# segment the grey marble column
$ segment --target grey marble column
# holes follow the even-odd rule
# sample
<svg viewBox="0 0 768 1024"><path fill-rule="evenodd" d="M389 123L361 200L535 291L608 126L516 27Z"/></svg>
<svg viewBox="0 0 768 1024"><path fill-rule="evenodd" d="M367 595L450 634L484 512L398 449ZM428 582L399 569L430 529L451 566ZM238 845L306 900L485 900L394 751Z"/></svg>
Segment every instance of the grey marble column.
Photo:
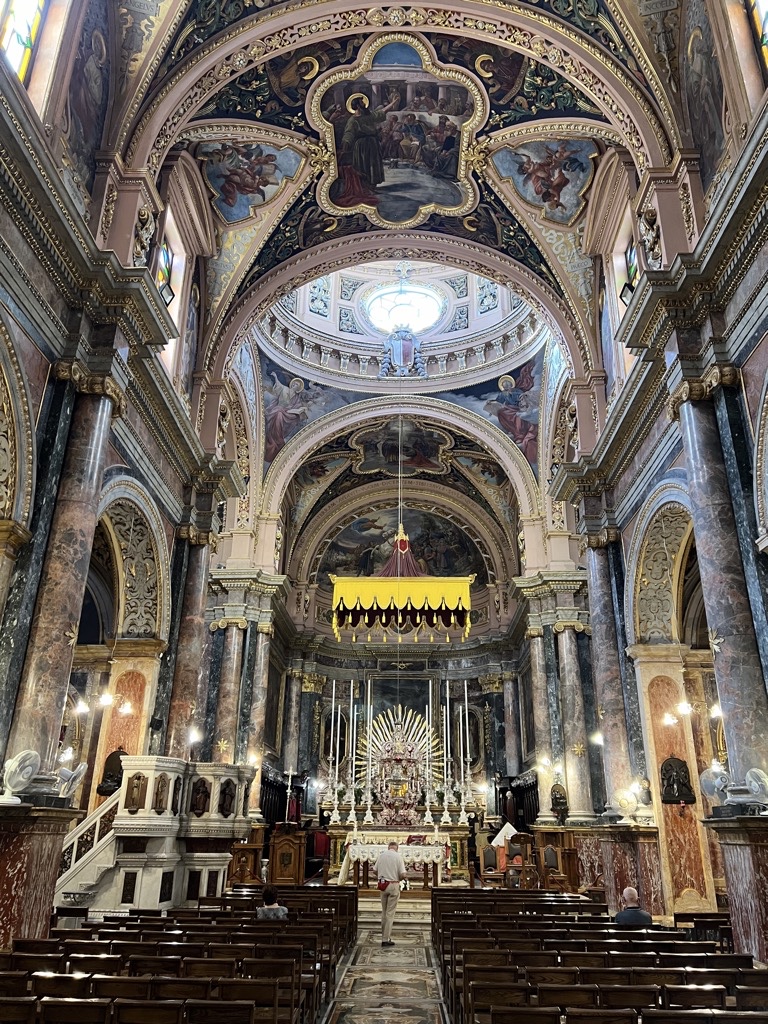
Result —
<svg viewBox="0 0 768 1024"><path fill-rule="evenodd" d="M531 635L530 642L533 713L537 763L541 764L545 758L551 760L551 732L546 668L543 635ZM551 812L551 771L537 770L537 779L539 802L539 814L536 822L549 823L555 820Z"/></svg>
<svg viewBox="0 0 768 1024"><path fill-rule="evenodd" d="M242 619L242 623L230 621L226 623L219 679L218 696L216 708L212 756L213 762L233 764L236 750L243 650L246 622Z"/></svg>
<svg viewBox="0 0 768 1024"><path fill-rule="evenodd" d="M506 774L511 777L517 776L521 771L522 760L521 747L519 684L517 673L505 672L503 676L504 680L504 734L506 765Z"/></svg>
<svg viewBox="0 0 768 1024"><path fill-rule="evenodd" d="M614 615L607 547L602 545L588 548L587 557L589 607L592 632L591 648L593 677L598 711L599 726L603 739L602 752L608 803L618 790L628 788L632 780L632 775L616 626Z"/></svg>
<svg viewBox="0 0 768 1024"><path fill-rule="evenodd" d="M263 765L263 746L269 671L270 643L273 630L272 624L260 622L257 626L257 640L253 674L253 683L247 747L247 758L249 763L256 764L257 770L250 790L249 815L256 819L261 819L260 798L261 780Z"/></svg>
<svg viewBox="0 0 768 1024"><path fill-rule="evenodd" d="M557 633L562 716L564 739L563 768L569 808L568 824L593 820L595 816L592 802L583 693L576 634L572 628L564 628Z"/></svg>
<svg viewBox="0 0 768 1024"><path fill-rule="evenodd" d="M768 696L759 658L737 534L714 408L709 401L684 401L680 407L680 420L688 468L688 482L702 591L708 626L718 637L714 666L733 783L742 783L749 768L768 770Z"/></svg>
<svg viewBox="0 0 768 1024"><path fill-rule="evenodd" d="M300 718L302 675L302 670L292 669L288 674L286 687L285 706L283 725L283 768L285 772L291 770L294 775L298 775Z"/></svg>
<svg viewBox="0 0 768 1024"><path fill-rule="evenodd" d="M191 537L181 619L179 630L175 669L168 718L165 749L166 756L190 759L189 729L193 726L202 729L204 723L206 687L203 678L204 652L207 639L205 617L210 557L210 543L193 543L196 538ZM202 535L207 542L209 535Z"/></svg>
<svg viewBox="0 0 768 1024"><path fill-rule="evenodd" d="M44 560L14 717L9 736L7 754L12 756L28 748L41 754L41 772L54 772L60 733L97 519L98 503L102 485L108 436L114 407L111 399L103 394L82 393L76 400L46 553Z"/></svg>

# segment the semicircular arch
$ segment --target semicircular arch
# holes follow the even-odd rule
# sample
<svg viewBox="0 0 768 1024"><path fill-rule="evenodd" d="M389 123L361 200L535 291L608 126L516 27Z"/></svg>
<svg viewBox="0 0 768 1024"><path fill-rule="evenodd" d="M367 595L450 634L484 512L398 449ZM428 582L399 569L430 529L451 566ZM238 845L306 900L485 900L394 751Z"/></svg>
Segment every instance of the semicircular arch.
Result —
<svg viewBox="0 0 768 1024"><path fill-rule="evenodd" d="M170 581L168 571L170 556L161 517L151 494L130 476L119 476L110 481L103 491L99 502L98 515L104 522L112 542L119 585L119 600L116 622L116 635L138 639L155 638L167 642L170 626Z"/></svg>
<svg viewBox="0 0 768 1024"><path fill-rule="evenodd" d="M474 413L459 406L425 396L418 397L386 396L355 403L334 411L302 428L278 453L265 478L262 493L262 516L279 517L285 492L297 466L309 456L315 454L336 436L384 416L414 417L423 423L430 422L463 432L497 460L513 484L522 516L540 516L540 497L538 484L530 465L514 442L491 424Z"/></svg>
<svg viewBox="0 0 768 1024"><path fill-rule="evenodd" d="M12 520L26 529L30 524L35 481L34 470L37 465L35 428L32 417L29 390L8 328L3 321L0 309L0 519Z"/></svg>
<svg viewBox="0 0 768 1024"><path fill-rule="evenodd" d="M651 494L640 511L628 555L626 577L630 584L626 589L625 606L629 644L664 643L679 643L679 609L683 576L690 538L693 528L689 496L682 481L666 481Z"/></svg>

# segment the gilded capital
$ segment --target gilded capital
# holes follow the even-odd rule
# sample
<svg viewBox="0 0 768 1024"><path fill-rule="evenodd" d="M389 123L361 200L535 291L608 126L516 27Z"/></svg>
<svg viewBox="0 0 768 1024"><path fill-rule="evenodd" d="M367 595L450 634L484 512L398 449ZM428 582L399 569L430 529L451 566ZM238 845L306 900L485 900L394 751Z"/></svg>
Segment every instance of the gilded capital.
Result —
<svg viewBox="0 0 768 1024"><path fill-rule="evenodd" d="M302 677L302 692L309 693L321 694L327 681L326 677L315 673L305 673Z"/></svg>
<svg viewBox="0 0 768 1024"><path fill-rule="evenodd" d="M717 389L723 386L734 386L738 384L740 379L740 372L736 367L729 365L714 365L701 378L682 381L671 394L668 403L668 416L673 420L678 418L681 404L689 401L696 402L710 399Z"/></svg>
<svg viewBox="0 0 768 1024"><path fill-rule="evenodd" d="M244 631L247 627L247 620L244 618L230 618L225 617L213 621L210 625L210 631L214 632L220 629L223 630L231 626Z"/></svg>
<svg viewBox="0 0 768 1024"><path fill-rule="evenodd" d="M211 531L202 531L189 524L185 524L177 528L177 537L186 540L192 545L197 545L202 546L209 545L215 552L218 541L218 535Z"/></svg>
<svg viewBox="0 0 768 1024"><path fill-rule="evenodd" d="M620 540L620 531L614 527L605 527L596 533L587 533L585 536L586 548L597 549L605 547L610 543Z"/></svg>
<svg viewBox="0 0 768 1024"><path fill-rule="evenodd" d="M79 393L97 395L108 398L113 403L113 418L124 417L126 410L126 402L125 393L112 377L105 375L93 374L78 360L67 361L59 360L53 365L53 372L56 379L71 381Z"/></svg>

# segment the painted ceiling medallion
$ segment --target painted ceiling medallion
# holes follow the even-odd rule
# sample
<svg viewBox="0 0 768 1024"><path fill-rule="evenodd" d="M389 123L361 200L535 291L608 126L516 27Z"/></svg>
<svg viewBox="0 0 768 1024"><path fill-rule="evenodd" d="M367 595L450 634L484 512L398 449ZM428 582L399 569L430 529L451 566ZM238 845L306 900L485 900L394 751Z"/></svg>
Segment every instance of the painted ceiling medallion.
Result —
<svg viewBox="0 0 768 1024"><path fill-rule="evenodd" d="M463 70L439 63L423 38L404 33L388 33L372 40L362 48L357 63L326 74L310 92L308 117L323 138L332 157L318 184L317 203L333 217L363 213L373 225L386 228L411 228L423 223L431 214L462 217L476 208L480 194L470 175L469 149L488 115L487 97L474 78Z"/></svg>

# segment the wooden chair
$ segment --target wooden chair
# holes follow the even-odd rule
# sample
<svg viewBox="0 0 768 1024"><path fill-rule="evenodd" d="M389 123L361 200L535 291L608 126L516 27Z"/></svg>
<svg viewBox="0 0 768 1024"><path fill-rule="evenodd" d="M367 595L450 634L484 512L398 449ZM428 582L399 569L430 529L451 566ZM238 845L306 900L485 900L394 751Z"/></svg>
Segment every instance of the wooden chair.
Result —
<svg viewBox="0 0 768 1024"><path fill-rule="evenodd" d="M11 998L25 996L28 990L28 985L29 973L25 971L13 971L0 974L0 997L7 998Z"/></svg>
<svg viewBox="0 0 768 1024"><path fill-rule="evenodd" d="M278 984L277 998L278 1006L278 1019L284 1024L298 1024L303 1002L297 963L291 959L276 959L256 959L244 961L242 974L246 974L246 963L248 980L253 979L261 982L276 980ZM227 998L242 998L244 997L232 995ZM224 997L221 990L222 986L220 982L220 996Z"/></svg>
<svg viewBox="0 0 768 1024"><path fill-rule="evenodd" d="M65 959L62 953L15 953L11 954L10 970L15 971L23 970L28 972L41 971L56 973L63 973L65 968Z"/></svg>
<svg viewBox="0 0 768 1024"><path fill-rule="evenodd" d="M40 1024L108 1024L111 1013L111 1002L106 999L63 999L46 997L39 1002L40 1015Z"/></svg>
<svg viewBox="0 0 768 1024"><path fill-rule="evenodd" d="M566 1024L637 1024L638 1016L636 1010L628 1008L616 1009L572 1008L568 1007L566 1011Z"/></svg>
<svg viewBox="0 0 768 1024"><path fill-rule="evenodd" d="M91 980L91 993L93 997L111 999L124 998L138 1000L148 999L150 994L150 979L124 976L112 976L92 975Z"/></svg>
<svg viewBox="0 0 768 1024"><path fill-rule="evenodd" d="M108 974L116 975L121 973L123 965L123 958L119 955L103 953L96 955L75 953L68 956L69 968L70 972Z"/></svg>
<svg viewBox="0 0 768 1024"><path fill-rule="evenodd" d="M668 1008L703 1009L726 1009L726 988L721 985L701 984L703 985L663 985L663 1005Z"/></svg>
<svg viewBox="0 0 768 1024"><path fill-rule="evenodd" d="M768 987L768 971L757 969L751 969L747 970L738 970L736 985L747 987L756 987L761 988Z"/></svg>
<svg viewBox="0 0 768 1024"><path fill-rule="evenodd" d="M213 978L234 978L236 974L237 964L234 959L229 960L185 957L182 961L182 977Z"/></svg>
<svg viewBox="0 0 768 1024"><path fill-rule="evenodd" d="M525 979L529 985L537 986L542 985L575 985L580 983L580 972L578 968L562 967L543 967L531 966L524 968Z"/></svg>
<svg viewBox="0 0 768 1024"><path fill-rule="evenodd" d="M253 1002L239 1001L220 1001L210 1000L206 1001L188 1000L185 1005L187 1024L255 1024L255 1009ZM257 1019L262 1020L267 1019L260 1017Z"/></svg>
<svg viewBox="0 0 768 1024"><path fill-rule="evenodd" d="M74 954L81 954L98 955L110 952L109 944L99 940L85 939L78 940L70 939L66 939L61 944L61 948L67 958Z"/></svg>
<svg viewBox="0 0 768 1024"><path fill-rule="evenodd" d="M182 1024L184 1003L179 1000L168 1000L161 1002L124 999L118 997L113 1004L113 1024Z"/></svg>
<svg viewBox="0 0 768 1024"><path fill-rule="evenodd" d="M656 1009L650 1008L644 1010L642 1016L643 1024L713 1024L712 1011L704 1010L682 1010Z"/></svg>
<svg viewBox="0 0 768 1024"><path fill-rule="evenodd" d="M599 991L597 985L585 985L539 985L537 989L539 1006L557 1006L561 1008L561 1012L565 1012L565 1007L588 1007L597 1008L599 1004Z"/></svg>
<svg viewBox="0 0 768 1024"><path fill-rule="evenodd" d="M208 944L208 957L211 959L223 959L228 960L235 959L239 965L246 958L252 958L256 956L256 951L257 947L255 944L233 943L225 943L213 942Z"/></svg>
<svg viewBox="0 0 768 1024"><path fill-rule="evenodd" d="M739 1010L759 1010L768 1011L768 988L748 987L737 985L735 989L736 1007Z"/></svg>
<svg viewBox="0 0 768 1024"><path fill-rule="evenodd" d="M0 997L0 1020L5 1024L35 1024L37 1015L37 999L33 996L21 996L17 997Z"/></svg>
<svg viewBox="0 0 768 1024"><path fill-rule="evenodd" d="M493 886L500 887L505 885L506 881L506 871L499 868L497 861L497 848L489 844L482 848L480 858L480 879L483 886Z"/></svg>
<svg viewBox="0 0 768 1024"><path fill-rule="evenodd" d="M138 956L128 956L127 963L128 975L134 976L148 975L152 976L157 975L179 977L181 973L181 966L182 962L180 957Z"/></svg>
<svg viewBox="0 0 768 1024"><path fill-rule="evenodd" d="M157 943L157 955L162 956L179 956L183 958L201 958L205 956L208 944L203 942L171 941L163 941Z"/></svg>
<svg viewBox="0 0 768 1024"><path fill-rule="evenodd" d="M478 982L472 981L468 987L468 1000L469 1012L466 1019L466 1024L483 1024L490 1021L491 1008L496 1007L523 1006L530 1004L532 989L526 983Z"/></svg>
<svg viewBox="0 0 768 1024"><path fill-rule="evenodd" d="M617 1009L629 1008L642 1010L645 1016L645 1008L656 1008L660 1005L659 1000L660 988L655 985L616 985L600 987L600 1006L604 1008Z"/></svg>
<svg viewBox="0 0 768 1024"><path fill-rule="evenodd" d="M38 999L45 997L70 998L88 998L91 994L91 975L48 974L47 972L36 972L31 975L31 992Z"/></svg>
<svg viewBox="0 0 768 1024"><path fill-rule="evenodd" d="M561 1016L559 1009L555 1008L548 1008L521 1006L508 1009L500 1007L492 1007L490 1020L491 1024L560 1024Z"/></svg>
<svg viewBox="0 0 768 1024"><path fill-rule="evenodd" d="M12 940L11 947L11 952L16 953L44 954L59 953L59 940L55 938L44 939L28 938L17 938Z"/></svg>
<svg viewBox="0 0 768 1024"><path fill-rule="evenodd" d="M201 1000L210 998L211 994L212 983L209 978L174 978L152 977L149 982L149 993L148 998L155 1000L185 1000L194 999Z"/></svg>
<svg viewBox="0 0 768 1024"><path fill-rule="evenodd" d="M717 967L717 960L715 959L712 967L704 968L690 968L685 971L685 977L681 982L671 981L666 984L704 985L720 985L724 986L728 995L733 995L739 980L739 972L734 969L726 969L722 970ZM768 976L764 983L768 986ZM761 972L767 975L768 972Z"/></svg>
<svg viewBox="0 0 768 1024"><path fill-rule="evenodd" d="M606 967L608 954L602 953L588 953L563 953L560 959L561 966L565 966L583 968L593 968Z"/></svg>
<svg viewBox="0 0 768 1024"><path fill-rule="evenodd" d="M686 973L684 969L668 968L636 968L632 970L631 983L637 985L686 985Z"/></svg>

